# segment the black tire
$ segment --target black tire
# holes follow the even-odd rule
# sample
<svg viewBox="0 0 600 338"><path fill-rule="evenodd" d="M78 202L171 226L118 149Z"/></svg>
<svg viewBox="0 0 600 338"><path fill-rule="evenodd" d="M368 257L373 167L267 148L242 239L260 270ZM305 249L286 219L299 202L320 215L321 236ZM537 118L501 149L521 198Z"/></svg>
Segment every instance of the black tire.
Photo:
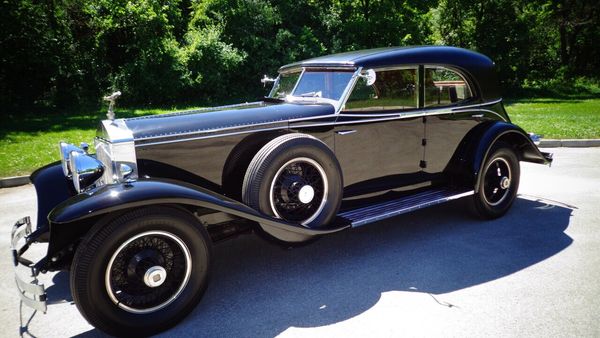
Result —
<svg viewBox="0 0 600 338"><path fill-rule="evenodd" d="M249 206L266 214L311 228L319 228L327 226L336 216L340 206L343 188L340 166L332 151L321 141L311 136L303 134L286 134L272 140L259 150L252 160L245 175L242 190L243 201Z"/></svg>
<svg viewBox="0 0 600 338"><path fill-rule="evenodd" d="M494 219L503 216L510 208L515 200L519 185L520 175L520 166L518 158L514 150L506 143L498 142L490 151L481 169L478 179L479 191L472 196L469 202L469 206L473 213L477 216L484 219Z"/></svg>
<svg viewBox="0 0 600 338"><path fill-rule="evenodd" d="M148 336L170 328L184 318L200 301L208 282L211 248L207 232L192 215L182 210L166 207L153 207L134 210L107 222L100 223L93 227L80 244L75 254L70 274L70 285L73 298L80 312L89 323L106 333L117 336Z"/></svg>

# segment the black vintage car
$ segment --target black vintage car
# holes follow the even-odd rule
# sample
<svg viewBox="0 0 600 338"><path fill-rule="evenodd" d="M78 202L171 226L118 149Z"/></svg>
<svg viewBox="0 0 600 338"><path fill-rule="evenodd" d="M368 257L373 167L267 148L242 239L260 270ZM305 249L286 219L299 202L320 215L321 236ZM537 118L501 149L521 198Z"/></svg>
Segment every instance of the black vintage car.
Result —
<svg viewBox="0 0 600 338"><path fill-rule="evenodd" d="M515 198L519 183L519 160L550 165L552 155L540 152L527 133L511 123L503 107L492 60L483 55L459 48L430 46L363 50L320 57L281 67L269 96L258 102L126 119L109 119L99 122L94 154L88 154L87 148L60 143L61 162L50 164L30 175L38 196L37 228L33 231L28 216L15 224L12 235L15 265L29 266L34 276L49 271L69 269L72 297L83 316L94 326L113 335L149 335L173 326L194 308L204 293L210 268L212 243L243 233L254 232L270 240L287 245L304 244L325 234L363 225L436 204L460 198L481 218L496 218L507 212ZM16 278L23 303L46 312L44 285ZM48 242L47 256L35 263L25 258L24 253L35 242Z"/></svg>

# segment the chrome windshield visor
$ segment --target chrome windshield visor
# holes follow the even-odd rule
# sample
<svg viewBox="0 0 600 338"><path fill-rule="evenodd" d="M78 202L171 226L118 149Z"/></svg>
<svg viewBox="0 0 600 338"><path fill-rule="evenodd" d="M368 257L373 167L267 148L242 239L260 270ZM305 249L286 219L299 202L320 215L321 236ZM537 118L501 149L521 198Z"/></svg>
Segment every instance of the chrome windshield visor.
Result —
<svg viewBox="0 0 600 338"><path fill-rule="evenodd" d="M282 99L288 102L304 102L325 103L332 104L338 110L360 71L353 67L335 67L333 68L306 68L289 70L281 73L275 82L271 91L268 97Z"/></svg>

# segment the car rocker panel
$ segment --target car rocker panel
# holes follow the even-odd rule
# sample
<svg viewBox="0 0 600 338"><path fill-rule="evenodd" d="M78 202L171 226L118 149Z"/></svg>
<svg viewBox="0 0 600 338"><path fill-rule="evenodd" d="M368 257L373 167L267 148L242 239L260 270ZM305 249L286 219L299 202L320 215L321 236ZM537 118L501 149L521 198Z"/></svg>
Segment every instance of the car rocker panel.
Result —
<svg viewBox="0 0 600 338"><path fill-rule="evenodd" d="M10 237L15 267L25 267L30 273L28 278L17 272L17 286L23 303L44 313L47 309L45 290L36 277L41 273L71 268L72 292L77 307L88 321L103 331L116 335L151 335L171 327L191 311L204 292L210 265L210 246L222 240L252 231L271 241L288 246L304 244L323 235L366 224L460 198L466 199L476 214L484 218L500 217L510 209L519 184L519 160L550 165L553 154L541 153L527 133L511 123L503 107L492 60L478 53L453 47L392 47L324 56L281 67L268 97L256 102L127 119L114 119L114 105L120 91L104 98L110 102L108 119L100 122L92 155L86 145L59 144L61 160L39 169L29 177L36 188L38 204L37 225L35 231L28 216L15 223ZM35 263L24 257L31 244L48 241L47 255Z"/></svg>

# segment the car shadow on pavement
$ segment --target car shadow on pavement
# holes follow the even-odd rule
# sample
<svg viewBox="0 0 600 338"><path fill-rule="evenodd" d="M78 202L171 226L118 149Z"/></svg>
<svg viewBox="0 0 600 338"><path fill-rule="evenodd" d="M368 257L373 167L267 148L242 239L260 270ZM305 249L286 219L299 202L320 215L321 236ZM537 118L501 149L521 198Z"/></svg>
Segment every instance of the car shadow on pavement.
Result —
<svg viewBox="0 0 600 338"><path fill-rule="evenodd" d="M563 232L568 227L573 207L556 202L520 196L507 215L497 220L487 221L476 220L467 215L460 200L394 218L377 224L331 235L304 247L288 250L266 243L255 236L244 236L216 245L213 251L213 271L211 283L203 299L194 311L181 323L162 335L166 337L181 336L274 336L291 327L315 327L337 323L361 314L375 305L385 291L415 291L436 295L450 292L495 280L527 268L560 252L571 244L573 240ZM84 332L80 337L97 337L102 335L98 330Z"/></svg>

